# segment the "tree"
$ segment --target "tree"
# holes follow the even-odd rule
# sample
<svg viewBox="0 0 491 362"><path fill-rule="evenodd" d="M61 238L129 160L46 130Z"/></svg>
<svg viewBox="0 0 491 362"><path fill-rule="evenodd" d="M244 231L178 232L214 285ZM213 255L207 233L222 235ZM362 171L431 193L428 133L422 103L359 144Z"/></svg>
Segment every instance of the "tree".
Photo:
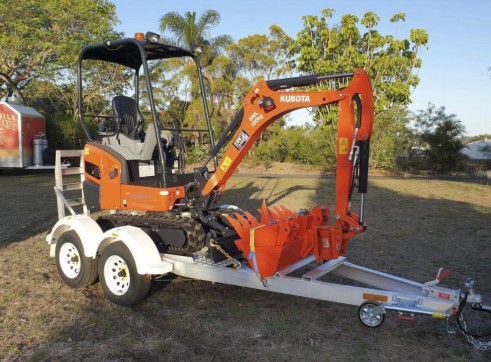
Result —
<svg viewBox="0 0 491 362"><path fill-rule="evenodd" d="M274 79L282 77L292 72L290 64L291 55L288 50L291 46L293 40L278 25L272 25L269 29L269 35L261 34L256 34L240 39L235 43L230 44L226 49L228 56L234 64L238 72L245 76L249 80L251 84L261 79Z"/></svg>
<svg viewBox="0 0 491 362"><path fill-rule="evenodd" d="M114 5L106 0L82 0L78 1L58 0L37 1L39 0L11 1L0 0L0 98L5 96L10 88L20 99L24 99L24 89L34 80L42 79L57 82L63 79L65 70L73 65L81 48L88 43L96 41L100 42L114 34L112 30L117 21Z"/></svg>
<svg viewBox="0 0 491 362"><path fill-rule="evenodd" d="M214 59L206 69L211 78L214 104L218 123L222 125L232 117L242 105L242 100L254 83L261 79L272 79L282 77L289 73L292 69L287 65L289 58L287 50L293 40L278 26L272 25L268 35L256 34L240 39L236 43L232 42L225 48L225 52Z"/></svg>
<svg viewBox="0 0 491 362"><path fill-rule="evenodd" d="M210 34L212 28L219 24L220 20L220 16L218 12L214 10L207 10L198 18L196 12L187 12L182 15L176 12L169 12L162 16L160 20L160 28L162 32L170 32L172 37L166 41L191 50L195 46L206 46L201 58L201 62L206 65L210 63L212 59L216 57L225 46L232 42L232 38L227 35L220 35L212 38Z"/></svg>
<svg viewBox="0 0 491 362"><path fill-rule="evenodd" d="M465 132L465 128L455 114L446 114L443 106L437 109L431 102L426 110L419 110L414 117L415 122L422 131L420 135L422 140L427 146L425 153L429 158L433 171L441 174L445 174L459 169L465 157L460 151L465 147L462 141L462 138Z"/></svg>
<svg viewBox="0 0 491 362"><path fill-rule="evenodd" d="M395 165L396 156L402 149L400 134L404 133L408 119L405 108L410 102L410 93L420 80L414 71L422 65L419 56L419 49L428 43L428 35L425 30L411 29L409 39L398 39L391 35L382 35L375 29L380 20L379 16L372 12L365 13L361 20L356 15L348 14L342 15L340 25L330 25L329 20L334 16L334 9L321 10L321 16L303 16L304 27L298 34L293 46L293 50L297 56L297 70L312 74L323 74L348 72L360 67L365 69L371 77L375 100L375 121L372 141L373 149L371 153L372 164L378 167L389 168ZM315 109L313 114L317 125L326 124L331 125L331 133L325 136L332 138L336 135L336 112ZM396 14L390 19L392 23L405 20L405 14ZM331 141L331 152L335 152L336 141ZM365 33L360 31L361 26L365 28Z"/></svg>

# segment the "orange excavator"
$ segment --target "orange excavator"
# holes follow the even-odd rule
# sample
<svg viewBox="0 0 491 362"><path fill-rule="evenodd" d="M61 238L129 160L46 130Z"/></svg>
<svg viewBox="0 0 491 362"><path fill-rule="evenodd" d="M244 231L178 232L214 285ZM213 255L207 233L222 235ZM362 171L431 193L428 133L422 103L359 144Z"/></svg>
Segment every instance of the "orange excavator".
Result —
<svg viewBox="0 0 491 362"><path fill-rule="evenodd" d="M242 107L219 139L215 141L206 94L205 80L194 52L161 43L157 35L138 33L135 38L114 40L86 46L78 58L78 101L80 122L88 140L83 150L57 151L55 173L59 220L46 238L62 279L71 288L82 288L99 280L105 295L113 302L123 306L138 304L148 295L152 281L170 273L184 277L312 298L358 306L358 317L363 324L373 328L382 325L387 312L396 312L401 319L412 320L417 316L431 316L438 319L455 317L459 328L477 349L491 349L491 341L482 343L479 336L468 331L461 313L466 303L479 312L491 313L491 306L483 304L481 295L474 292L472 277L465 281L465 292L438 286L448 272L440 268L435 280L420 283L350 263L345 258L350 239L366 229L363 210L367 187L369 148L373 122L373 96L369 77L363 69L356 69L351 73L304 76L274 80L260 80L243 99ZM336 162L336 189L334 211L322 204L296 213L282 206L267 207L264 201L257 217L248 211L218 203L227 182L260 135L272 123L291 111L307 107L328 107L336 103L338 111ZM151 72L169 60L175 64L187 57L186 67L194 62L207 128L200 130L178 127L176 122L161 123L154 98ZM133 74L132 97L120 94L111 95L112 116L90 115L83 109L87 83L83 71L93 73L96 68L86 65L90 60L123 67L124 75ZM202 165L187 174L185 164L185 147L182 135L186 131L207 133L210 144L210 153ZM355 281L358 285L340 284L320 280L327 274ZM81 167L64 168L61 157L81 157ZM351 199L356 187L360 193L359 212L353 212ZM68 199L68 192L83 189L82 199ZM64 175L80 177L79 182L64 184ZM90 210L107 210L95 220L90 214ZM74 212L73 205L83 206L83 213ZM319 90L325 82L336 87ZM142 110L143 106L151 116L145 120ZM65 208L71 212L65 217Z"/></svg>
<svg viewBox="0 0 491 362"><path fill-rule="evenodd" d="M335 259L346 253L349 240L366 229L363 214L363 196L367 191L369 144L373 122L373 97L369 77L363 69L357 69L352 73L325 75L313 75L273 80L261 80L253 86L243 100L242 107L221 137L215 142L212 130L204 80L198 60L192 52L160 43L153 33L142 39L123 39L86 46L81 52L78 63L79 105L83 109L83 66L88 59L119 64L133 70L135 77L135 98L116 94L112 100L113 122L95 135L91 134L84 113L80 111L80 121L88 140L84 148L85 180L83 185L86 202L90 209L114 210L112 214L100 217L97 221L103 230L125 225L132 225L142 229L151 237L161 252L185 255L208 247L214 259L219 261L227 256L245 255L255 270L264 277L272 275L276 270L312 253L319 261ZM339 105L335 208L332 223L327 206L315 206L311 211L293 212L283 207L267 208L264 203L260 211L260 221L249 212L221 207L217 203L227 182L262 132L273 122L289 112L302 108L328 106L334 104ZM185 173L181 129L163 125L155 108L148 62L187 57L195 61L212 150L203 165L190 173ZM145 82L152 122L146 126L138 103L141 91L139 81L141 72ZM296 90L329 81L350 81L343 89L323 91ZM357 214L351 210L351 195L356 185L361 196L361 211Z"/></svg>

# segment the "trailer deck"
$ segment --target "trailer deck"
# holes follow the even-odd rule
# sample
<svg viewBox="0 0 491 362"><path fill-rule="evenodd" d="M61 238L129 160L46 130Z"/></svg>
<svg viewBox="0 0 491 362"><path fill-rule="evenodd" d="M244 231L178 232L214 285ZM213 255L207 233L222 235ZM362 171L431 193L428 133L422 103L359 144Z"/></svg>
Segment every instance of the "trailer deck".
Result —
<svg viewBox="0 0 491 362"><path fill-rule="evenodd" d="M312 254L292 265L277 272L274 276L267 278L261 278L247 265L242 263L240 268L234 268L234 263L229 259L215 264L207 255L205 251L188 256L161 254L162 260L172 264L172 273L177 275L194 279L227 284L255 289L359 306L369 303L373 306L371 313L377 315L384 315L387 310L397 311L401 315L427 315L437 318L445 318L452 315L454 307L460 296L460 291L417 283L412 281L350 263L344 256L318 265ZM331 275L355 282L360 285L343 284L322 280ZM363 318L363 308L360 308L360 321L370 327L379 326L383 321L376 325L372 322L367 324Z"/></svg>

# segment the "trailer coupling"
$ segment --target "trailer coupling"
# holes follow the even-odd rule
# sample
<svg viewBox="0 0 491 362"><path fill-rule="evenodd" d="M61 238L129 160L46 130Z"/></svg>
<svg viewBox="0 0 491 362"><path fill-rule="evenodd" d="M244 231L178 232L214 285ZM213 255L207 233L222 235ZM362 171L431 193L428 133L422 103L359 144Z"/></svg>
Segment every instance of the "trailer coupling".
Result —
<svg viewBox="0 0 491 362"><path fill-rule="evenodd" d="M390 311L396 312L398 319L406 321L414 321L418 317L427 316L439 319L446 319L447 323L447 331L452 334L459 330L471 344L478 350L491 350L491 306L482 303L482 298L480 294L474 292L474 281L471 277L465 280L465 292L440 287L436 285L448 275L448 271L441 269L438 271L436 279L422 285L422 291L424 296L447 300L450 304L445 304L450 308L446 310L439 309L445 305L440 306L428 304L421 300L416 300L414 305L403 300L393 300L385 302L379 302L371 300L363 303L358 310L358 316L361 323L368 327L374 328L380 326L384 322L386 313ZM476 312L466 313L466 315L472 314L472 320L464 316L463 310L466 305L470 306L470 310ZM449 320L453 316L455 318L458 329L448 327Z"/></svg>
<svg viewBox="0 0 491 362"><path fill-rule="evenodd" d="M458 328L464 335L468 342L472 344L477 350L491 350L491 305L482 304L482 300L481 295L474 292L474 280L471 278L467 278L465 284L466 292L462 293L462 297L455 316ZM470 321L466 321L464 317L463 311L466 304L470 304L470 306L473 311L481 312L477 321L473 319L472 324L479 325L479 329L475 326L470 329L468 325ZM488 323L484 326L485 319ZM485 317L489 317L486 320Z"/></svg>

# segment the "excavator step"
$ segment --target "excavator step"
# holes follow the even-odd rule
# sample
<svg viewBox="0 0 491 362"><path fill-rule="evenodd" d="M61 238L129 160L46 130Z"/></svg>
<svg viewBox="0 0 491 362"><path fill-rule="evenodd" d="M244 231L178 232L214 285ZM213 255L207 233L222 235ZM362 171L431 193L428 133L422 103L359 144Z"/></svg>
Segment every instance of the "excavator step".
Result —
<svg viewBox="0 0 491 362"><path fill-rule="evenodd" d="M80 175L84 173L84 169L81 167L69 167L71 168L67 168L61 169L62 176L63 175Z"/></svg>
<svg viewBox="0 0 491 362"><path fill-rule="evenodd" d="M65 191L69 191L80 190L82 189L82 185L81 182L76 182L72 183L69 183L63 184L62 190Z"/></svg>
<svg viewBox="0 0 491 362"><path fill-rule="evenodd" d="M76 213L73 207L77 206L82 208L84 214L88 216L89 212L85 202L83 191L84 172L83 151L81 150L56 150L55 167L55 180L56 184L55 188L55 192L57 196L57 200L58 218L61 219L65 216L66 209L74 216ZM70 167L66 162L65 158L79 158L79 166ZM78 193L73 191L79 191Z"/></svg>

